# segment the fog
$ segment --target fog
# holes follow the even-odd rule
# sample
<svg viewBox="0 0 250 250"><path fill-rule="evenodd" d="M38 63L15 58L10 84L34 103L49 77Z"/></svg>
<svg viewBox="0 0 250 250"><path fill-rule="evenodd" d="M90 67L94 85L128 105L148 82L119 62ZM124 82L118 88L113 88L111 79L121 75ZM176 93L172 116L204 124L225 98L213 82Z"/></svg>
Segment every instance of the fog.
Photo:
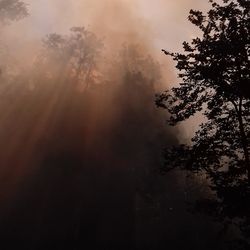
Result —
<svg viewBox="0 0 250 250"><path fill-rule="evenodd" d="M93 247L107 246L134 249L137 241L138 248L144 249L147 245L156 250L163 244L173 245L172 249L179 249L189 242L195 250L204 247L210 241L208 236L205 242L197 238L214 226L203 218L195 219L185 211L186 194L183 189L186 180L183 174L174 173L167 178L159 176L158 171L162 163L162 150L164 146L176 143L182 134L181 129L172 129L166 125L167 115L154 106L154 94L176 82L173 64L161 52L162 47L177 51L182 41L197 33L188 23L186 17L190 8L206 8L208 2L195 0L187 1L159 0L155 1L109 0L26 0L30 15L25 19L1 28L3 52L1 55L1 87L0 116L1 201L4 205L1 210L1 232L5 239L16 239L27 242L28 249L47 249L46 242L53 241L59 248L72 249L78 245L80 249L89 245ZM199 232L204 224L207 224L206 228ZM179 237L183 238L183 242L179 242ZM185 230L188 225L191 231Z"/></svg>

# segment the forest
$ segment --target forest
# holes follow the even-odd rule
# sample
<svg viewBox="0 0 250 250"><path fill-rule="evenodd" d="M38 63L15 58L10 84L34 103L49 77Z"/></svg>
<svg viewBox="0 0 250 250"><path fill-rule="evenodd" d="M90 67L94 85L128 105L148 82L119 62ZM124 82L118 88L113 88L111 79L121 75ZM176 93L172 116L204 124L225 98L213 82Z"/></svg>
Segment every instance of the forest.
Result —
<svg viewBox="0 0 250 250"><path fill-rule="evenodd" d="M246 0L191 0L167 1L127 0L0 0L0 235L1 249L58 250L98 249L151 250L201 250L250 250L250 15L250 2Z"/></svg>

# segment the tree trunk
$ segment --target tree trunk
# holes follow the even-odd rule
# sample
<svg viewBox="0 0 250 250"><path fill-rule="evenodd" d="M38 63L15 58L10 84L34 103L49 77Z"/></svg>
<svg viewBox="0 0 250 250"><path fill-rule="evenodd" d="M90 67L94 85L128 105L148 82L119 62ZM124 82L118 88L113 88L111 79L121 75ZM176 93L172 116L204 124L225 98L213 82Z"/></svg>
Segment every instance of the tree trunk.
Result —
<svg viewBox="0 0 250 250"><path fill-rule="evenodd" d="M243 98L241 96L240 100L238 113L238 117L240 133L242 144L245 160L246 169L247 169L248 179L249 185L250 183L250 158L248 150L248 146L247 137L245 133L243 120L242 115L242 100Z"/></svg>

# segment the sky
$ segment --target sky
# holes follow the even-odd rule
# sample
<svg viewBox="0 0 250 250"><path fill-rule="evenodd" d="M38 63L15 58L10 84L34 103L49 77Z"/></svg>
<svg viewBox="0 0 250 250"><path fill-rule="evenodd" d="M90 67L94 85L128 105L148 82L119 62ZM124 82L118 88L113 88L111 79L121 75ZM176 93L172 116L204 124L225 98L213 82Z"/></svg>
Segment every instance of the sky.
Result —
<svg viewBox="0 0 250 250"><path fill-rule="evenodd" d="M137 33L143 33L144 38L151 39L151 43L158 49L167 47L169 49L179 49L182 41L191 38L197 31L187 20L188 13L191 8L205 10L208 5L208 0L117 0L26 0L30 10L30 16L12 27L12 36L20 36L19 39L41 38L46 34L54 32L67 32L73 26L82 26L89 27L92 31L98 27L98 31L103 35L115 36L122 31L133 31ZM20 28L25 25L25 29ZM19 26L19 29L14 28Z"/></svg>

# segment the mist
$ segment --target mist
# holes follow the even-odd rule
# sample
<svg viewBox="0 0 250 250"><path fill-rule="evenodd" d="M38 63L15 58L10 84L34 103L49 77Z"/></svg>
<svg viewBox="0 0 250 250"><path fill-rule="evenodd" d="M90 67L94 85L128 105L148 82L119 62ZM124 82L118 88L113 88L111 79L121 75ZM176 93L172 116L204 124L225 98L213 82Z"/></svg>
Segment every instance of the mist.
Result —
<svg viewBox="0 0 250 250"><path fill-rule="evenodd" d="M180 49L176 44L196 34L191 27L184 25L189 8L206 8L208 1L175 1L109 0L102 1L92 0L52 0L26 0L30 15L20 21L1 28L1 43L4 49L0 56L1 74L0 129L1 193L0 200L3 205L1 209L1 234L5 240L15 239L21 242L27 241L28 249L43 249L56 246L61 249L81 249L86 246L125 249L144 249L149 246L153 249L160 249L161 244L168 240L173 242L173 249L178 249L191 241L195 250L205 245L200 240L192 238L183 225L189 225L191 230L207 223L206 231L214 227L203 218L196 221L185 210L184 194L180 189L185 183L184 175L176 173L167 178L159 176L158 170L162 162L162 150L164 146L177 143L183 132L166 126L166 114L154 106L155 93L174 83L175 77L173 66L161 53L161 48ZM179 232L184 242L178 242ZM182 222L176 222L177 216ZM53 245L46 245L51 240Z"/></svg>

